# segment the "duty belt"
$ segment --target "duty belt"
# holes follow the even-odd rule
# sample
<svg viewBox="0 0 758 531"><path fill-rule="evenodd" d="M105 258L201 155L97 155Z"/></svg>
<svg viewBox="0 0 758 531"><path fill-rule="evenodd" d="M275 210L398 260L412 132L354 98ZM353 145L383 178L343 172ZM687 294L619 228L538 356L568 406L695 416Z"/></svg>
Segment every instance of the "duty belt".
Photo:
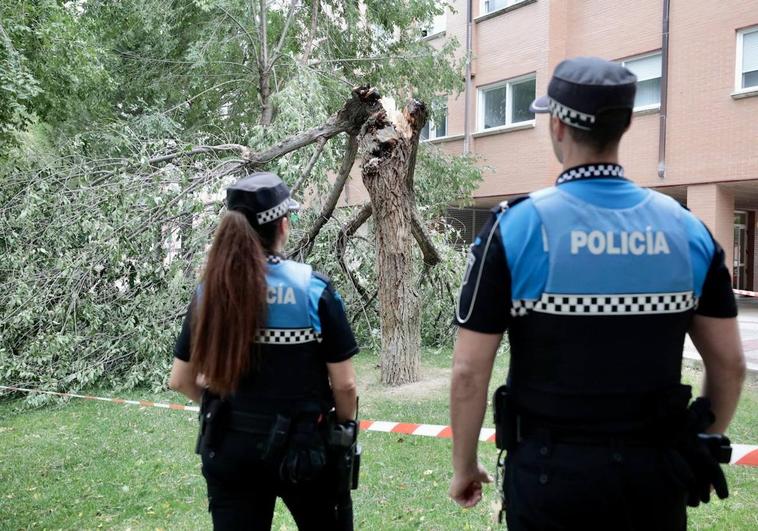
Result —
<svg viewBox="0 0 758 531"><path fill-rule="evenodd" d="M279 421L279 416L274 414L256 414L237 411L232 411L229 416L228 429L232 431L236 431L256 435L266 435L270 434ZM320 414L308 413L293 415L296 420L297 424L304 424L312 421L314 425L318 424Z"/></svg>
<svg viewBox="0 0 758 531"><path fill-rule="evenodd" d="M237 431L257 435L265 435L269 434L276 420L276 415L261 415L231 411L229 418L228 428L232 431Z"/></svg>
<svg viewBox="0 0 758 531"><path fill-rule="evenodd" d="M523 417L519 417L518 424L519 440L535 439L553 443L584 446L590 446L611 447L619 445L638 447L672 447L676 444L673 436L658 432L651 432L639 430L627 431L607 431L557 426L537 421L529 420Z"/></svg>

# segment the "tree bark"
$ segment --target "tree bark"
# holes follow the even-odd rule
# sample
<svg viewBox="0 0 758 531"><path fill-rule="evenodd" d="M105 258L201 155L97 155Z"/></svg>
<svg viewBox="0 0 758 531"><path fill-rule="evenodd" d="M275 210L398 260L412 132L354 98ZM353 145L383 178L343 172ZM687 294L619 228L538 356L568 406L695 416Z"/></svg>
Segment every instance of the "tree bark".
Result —
<svg viewBox="0 0 758 531"><path fill-rule="evenodd" d="M261 105L262 106L260 120L259 124L266 127L270 125L273 119L273 103L271 99L272 94L271 85L271 71L266 68L262 68L259 73L259 82Z"/></svg>
<svg viewBox="0 0 758 531"><path fill-rule="evenodd" d="M303 64L307 64L309 60L318 27L318 18L320 6L320 0L313 0L312 7L310 32L303 51L300 61Z"/></svg>
<svg viewBox="0 0 758 531"><path fill-rule="evenodd" d="M380 362L382 383L397 385L418 381L420 358L420 299L414 285L413 248L413 219L415 208L414 192L412 186L412 165L415 161L415 150L419 140L419 133L426 120L426 109L423 103L413 100L405 108L394 124L390 122L385 112L380 112L369 119L363 129L361 144L364 155L362 163L362 177L371 199L375 227L381 333L382 339Z"/></svg>

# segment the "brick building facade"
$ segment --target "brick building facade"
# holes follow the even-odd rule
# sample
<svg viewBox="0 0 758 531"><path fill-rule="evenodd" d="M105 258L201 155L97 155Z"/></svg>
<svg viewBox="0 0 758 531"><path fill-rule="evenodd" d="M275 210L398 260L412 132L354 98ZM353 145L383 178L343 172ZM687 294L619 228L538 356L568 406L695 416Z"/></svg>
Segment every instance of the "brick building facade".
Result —
<svg viewBox="0 0 758 531"><path fill-rule="evenodd" d="M501 201L551 184L561 169L550 146L547 118L530 115L527 107L535 95L545 94L553 68L566 56L593 55L625 63L639 77L638 94L632 126L622 142L621 161L629 178L644 186L653 187L678 199L705 221L734 264L734 286L758 290L755 229L758 206L758 0L719 2L677 2L658 0L454 0L452 9L438 19L425 36L433 45L454 37L461 45L458 52L464 57L470 49L472 60L464 93L447 97L447 116L439 114L426 133L429 141L452 153L473 152L490 168L474 195L475 209L450 209L469 237L485 219L481 211Z"/></svg>

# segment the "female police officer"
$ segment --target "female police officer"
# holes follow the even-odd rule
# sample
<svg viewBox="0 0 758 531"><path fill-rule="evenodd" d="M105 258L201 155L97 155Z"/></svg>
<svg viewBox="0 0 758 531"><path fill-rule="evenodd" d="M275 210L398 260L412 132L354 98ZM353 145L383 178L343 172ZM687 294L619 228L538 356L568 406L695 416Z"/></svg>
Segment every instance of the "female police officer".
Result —
<svg viewBox="0 0 758 531"><path fill-rule="evenodd" d="M201 429L198 445L208 489L209 507L215 529L270 529L276 497L281 497L301 529L338 527L335 492L326 459L323 432L325 414L334 406L338 422L354 419L356 399L355 375L350 359L358 350L340 298L326 278L312 271L310 266L281 258L280 253L289 234L288 212L297 207L284 183L273 173L259 173L246 177L227 189L227 210L217 230L201 282L192 301L175 348L175 358L168 385L196 401L202 400Z"/></svg>

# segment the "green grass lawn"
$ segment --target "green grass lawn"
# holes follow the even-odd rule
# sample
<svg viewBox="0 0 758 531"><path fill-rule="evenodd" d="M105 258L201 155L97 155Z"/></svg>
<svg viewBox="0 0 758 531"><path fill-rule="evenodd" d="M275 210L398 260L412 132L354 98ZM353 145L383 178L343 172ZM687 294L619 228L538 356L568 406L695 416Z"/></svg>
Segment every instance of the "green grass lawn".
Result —
<svg viewBox="0 0 758 531"><path fill-rule="evenodd" d="M24 409L20 401L0 401L0 529L201 529L211 527L198 459L193 452L197 421L193 413L76 400L53 403L41 409ZM364 459L360 489L353 495L358 529L494 529L499 502L494 487L487 488L483 502L473 510L462 511L446 497L450 473L450 440L369 432L363 433ZM361 382L361 416L366 419L448 424L447 399L450 359L450 351L425 352L423 381L400 389L386 389L379 384L375 358L365 353L356 359ZM732 497L690 511L690 529L758 529L758 468L727 467ZM758 390L754 385L747 389L730 434L736 443L758 442ZM294 522L279 504L273 529L295 529ZM480 446L481 461L494 469L496 451L492 443ZM180 396L170 392L149 396L136 390L125 397L180 401ZM505 377L506 356L500 356L493 388ZM697 371L688 368L684 377L691 382L697 381Z"/></svg>

